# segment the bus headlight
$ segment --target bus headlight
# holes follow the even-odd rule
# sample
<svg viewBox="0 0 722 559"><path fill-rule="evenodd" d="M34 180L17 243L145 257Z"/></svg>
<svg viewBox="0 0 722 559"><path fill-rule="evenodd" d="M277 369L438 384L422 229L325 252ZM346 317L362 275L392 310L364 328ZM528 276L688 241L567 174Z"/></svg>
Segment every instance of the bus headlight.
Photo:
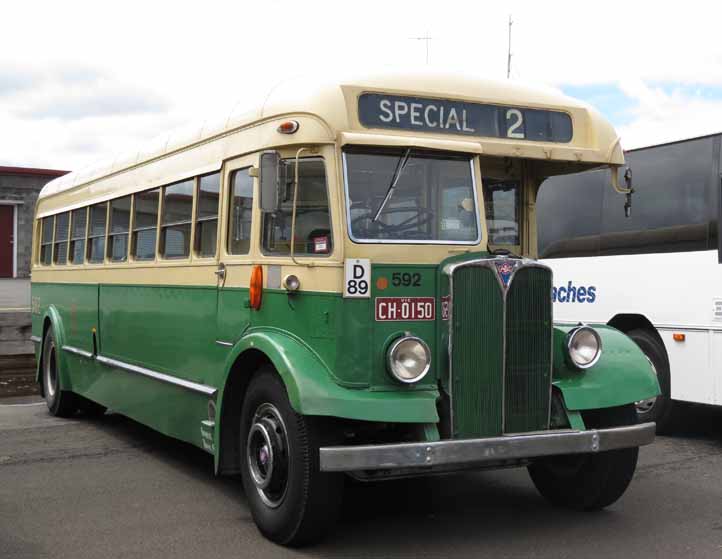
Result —
<svg viewBox="0 0 722 559"><path fill-rule="evenodd" d="M600 358L602 350L602 344L601 339L596 330L588 326L580 326L573 329L567 334L566 341L569 359L572 365L580 369L586 369L592 367Z"/></svg>
<svg viewBox="0 0 722 559"><path fill-rule="evenodd" d="M399 338L392 343L388 350L387 357L387 365L389 373L398 381L409 384L417 382L423 378L429 371L431 363L431 354L428 345L418 337L407 335Z"/></svg>

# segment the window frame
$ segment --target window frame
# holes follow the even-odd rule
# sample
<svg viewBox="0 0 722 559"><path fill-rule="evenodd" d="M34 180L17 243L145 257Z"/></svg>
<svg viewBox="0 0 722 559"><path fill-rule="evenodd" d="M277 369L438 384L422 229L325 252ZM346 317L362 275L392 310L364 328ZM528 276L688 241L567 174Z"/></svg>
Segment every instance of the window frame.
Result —
<svg viewBox="0 0 722 559"><path fill-rule="evenodd" d="M193 219L191 245L191 253L193 258L203 260L214 259L218 256L219 250L219 241L221 221L223 192L223 185L222 181L223 175L221 170L211 172L202 174L194 177L195 182L192 218ZM207 217L201 218L198 216L200 208L201 179L213 175L218 175L218 199L215 217ZM216 236L214 252L210 255L203 255L200 251L200 247L196 246L200 237L198 234L200 223L205 223L216 220Z"/></svg>
<svg viewBox="0 0 722 559"><path fill-rule="evenodd" d="M117 264L124 263L129 261L130 245L132 227L133 207L134 197L132 193L127 195L112 199L108 201L108 217L106 225L106 229L107 233L106 237L105 260L109 263ZM127 230L113 233L113 203L124 199L129 198L129 210ZM117 236L123 236L124 234L127 238L126 243L126 250L123 259L114 259L111 251L113 238Z"/></svg>
<svg viewBox="0 0 722 559"><path fill-rule="evenodd" d="M52 264L58 266L64 266L68 264L68 253L70 238L70 211L66 211L55 214L54 225L53 230L54 228L52 255ZM64 214L67 215L67 219L65 235L65 240L58 240L58 226L59 220L58 218ZM58 251L58 246L63 244L65 244L65 258L63 262L58 261L59 254Z"/></svg>
<svg viewBox="0 0 722 559"><path fill-rule="evenodd" d="M463 155L469 157L469 165L471 177L477 232L477 236L475 240L466 241L452 240L399 239L360 239L354 236L352 229L351 210L348 173L347 151L342 149L342 154L344 205L344 210L346 217L346 226L348 238L355 244L406 245L451 245L478 246L485 238L480 214L484 207L480 206L475 164L476 155L462 152L447 152L454 155ZM388 146L357 145L353 144L354 148L364 148L368 149L387 148Z"/></svg>
<svg viewBox="0 0 722 559"><path fill-rule="evenodd" d="M153 262L157 260L159 251L159 234L161 210L162 186L151 188L133 193L130 227L129 261L136 262ZM136 196L148 193L156 191L156 216L155 225L138 227L136 221L136 208L137 210ZM155 238L153 256L149 258L141 258L136 255L137 237L137 233L143 231L149 231L155 229Z"/></svg>
<svg viewBox="0 0 722 559"><path fill-rule="evenodd" d="M193 176L170 183L160 187L161 193L161 202L159 208L158 234L156 248L157 258L169 261L179 261L190 260L194 244L194 218L196 203L196 192L199 181L197 176ZM191 195L191 207L189 220L176 221L168 223L163 223L166 203L165 200L166 189L187 182L192 182ZM169 228L183 225L189 225L189 244L188 253L181 256L169 256L165 255L165 244L164 231Z"/></svg>
<svg viewBox="0 0 722 559"><path fill-rule="evenodd" d="M88 206L88 210L86 230L86 252L85 261L87 264L100 265L104 264L107 256L106 246L107 248L108 218L108 213L110 205L108 200L96 203ZM104 231L103 235L91 235L92 229L92 211L94 207L105 204L105 212ZM101 238L103 239L103 256L98 260L91 259L92 244L91 240Z"/></svg>
<svg viewBox="0 0 722 559"><path fill-rule="evenodd" d="M305 157L300 157L298 162L318 160L323 163L326 194L326 199L328 207L329 231L331 246L331 250L325 253L300 253L296 250L294 250L293 258L331 258L335 253L338 240L334 239L333 214L333 207L332 203L327 158L319 153ZM270 252L266 250L265 243L266 217L267 213L261 211L258 225L259 231L258 245L260 250L260 255L266 258L291 258L290 247L288 253L282 253ZM295 164L296 156L281 157L281 165L288 160ZM254 204L255 202L255 189L254 191Z"/></svg>
<svg viewBox="0 0 722 559"><path fill-rule="evenodd" d="M39 257L39 265L46 267L53 266L53 253L55 230L55 214L43 217L41 220L40 244ZM44 242L44 231L45 221L51 219L52 219L50 241ZM50 255L49 262L45 263L43 256L43 248L49 245L50 247Z"/></svg>
<svg viewBox="0 0 722 559"><path fill-rule="evenodd" d="M86 255L87 245L88 224L89 206L86 206L70 210L70 233L68 255L68 265L83 265L86 261L87 253ZM85 222L82 235L77 237L73 236L74 230L74 222L73 215L81 210L85 210ZM71 249L76 241L83 241L82 261L76 262L71 258L75 253Z"/></svg>
<svg viewBox="0 0 722 559"><path fill-rule="evenodd" d="M239 167L229 170L228 175L228 194L227 198L228 204L226 215L225 248L226 254L231 257L247 257L252 254L253 248L253 239L254 227L257 221L255 217L256 193L256 177L252 174L253 164L249 163ZM234 190L233 177L238 173L243 171L247 172L252 184L251 193L251 218L250 233L248 241L248 250L241 253L233 252L231 248L231 234L233 222L231 214L233 208ZM262 246L262 239L259 241ZM262 211L261 216L260 220L262 220Z"/></svg>

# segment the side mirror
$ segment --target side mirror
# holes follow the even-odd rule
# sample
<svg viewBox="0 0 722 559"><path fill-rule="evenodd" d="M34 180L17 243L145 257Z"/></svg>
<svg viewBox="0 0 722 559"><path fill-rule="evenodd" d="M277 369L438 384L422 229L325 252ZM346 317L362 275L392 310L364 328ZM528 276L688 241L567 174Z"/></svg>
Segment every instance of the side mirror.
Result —
<svg viewBox="0 0 722 559"><path fill-rule="evenodd" d="M268 151L262 153L260 157L259 173L260 195L260 207L262 212L269 213L277 211L280 206L281 194L281 182L279 179L280 155L277 151Z"/></svg>

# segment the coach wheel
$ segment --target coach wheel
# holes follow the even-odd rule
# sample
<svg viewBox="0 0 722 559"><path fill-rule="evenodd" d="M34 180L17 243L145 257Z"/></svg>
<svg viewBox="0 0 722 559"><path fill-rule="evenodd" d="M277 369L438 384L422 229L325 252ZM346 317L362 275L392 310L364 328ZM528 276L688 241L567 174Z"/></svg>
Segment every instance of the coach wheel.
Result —
<svg viewBox="0 0 722 559"><path fill-rule="evenodd" d="M52 415L60 417L68 417L74 414L77 410L76 404L73 393L62 389L59 376L58 351L57 345L51 328L45 335L43 346L42 361L42 378L44 395L48 409Z"/></svg>
<svg viewBox="0 0 722 559"><path fill-rule="evenodd" d="M325 444L333 443L329 420L297 414L290 405L284 384L273 368L265 367L255 374L245 394L240 420L241 478L252 515L259 529L268 539L283 545L298 546L319 541L331 527L338 515L343 489L343 475L319 472L319 448Z"/></svg>
<svg viewBox="0 0 722 559"><path fill-rule="evenodd" d="M540 493L553 504L577 510L599 510L613 503L621 497L630 483L636 468L639 447L633 447L596 453L559 456L540 459L531 464L528 468L531 479ZM587 412L583 415L587 428L613 427L636 424L637 420L635 406L630 405Z"/></svg>
<svg viewBox="0 0 722 559"><path fill-rule="evenodd" d="M656 397L640 401L635 404L640 422L656 422L658 434L669 430L672 422L673 410L673 403L671 399L670 382L670 369L664 349L654 335L645 329L634 329L626 334L638 345L649 361L657 377L662 393Z"/></svg>

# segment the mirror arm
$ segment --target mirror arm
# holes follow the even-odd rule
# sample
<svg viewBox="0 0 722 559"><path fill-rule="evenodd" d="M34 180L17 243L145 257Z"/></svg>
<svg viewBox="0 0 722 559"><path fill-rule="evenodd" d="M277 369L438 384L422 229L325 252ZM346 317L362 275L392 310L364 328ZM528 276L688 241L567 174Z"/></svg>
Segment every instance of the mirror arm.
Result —
<svg viewBox="0 0 722 559"><path fill-rule="evenodd" d="M610 167L611 179L611 184L616 193L625 194L625 202L624 207L625 217L630 217L632 204L632 195L635 191L632 185L632 172L631 168L627 168L624 173L625 187L621 187L619 183L618 172L619 165Z"/></svg>

